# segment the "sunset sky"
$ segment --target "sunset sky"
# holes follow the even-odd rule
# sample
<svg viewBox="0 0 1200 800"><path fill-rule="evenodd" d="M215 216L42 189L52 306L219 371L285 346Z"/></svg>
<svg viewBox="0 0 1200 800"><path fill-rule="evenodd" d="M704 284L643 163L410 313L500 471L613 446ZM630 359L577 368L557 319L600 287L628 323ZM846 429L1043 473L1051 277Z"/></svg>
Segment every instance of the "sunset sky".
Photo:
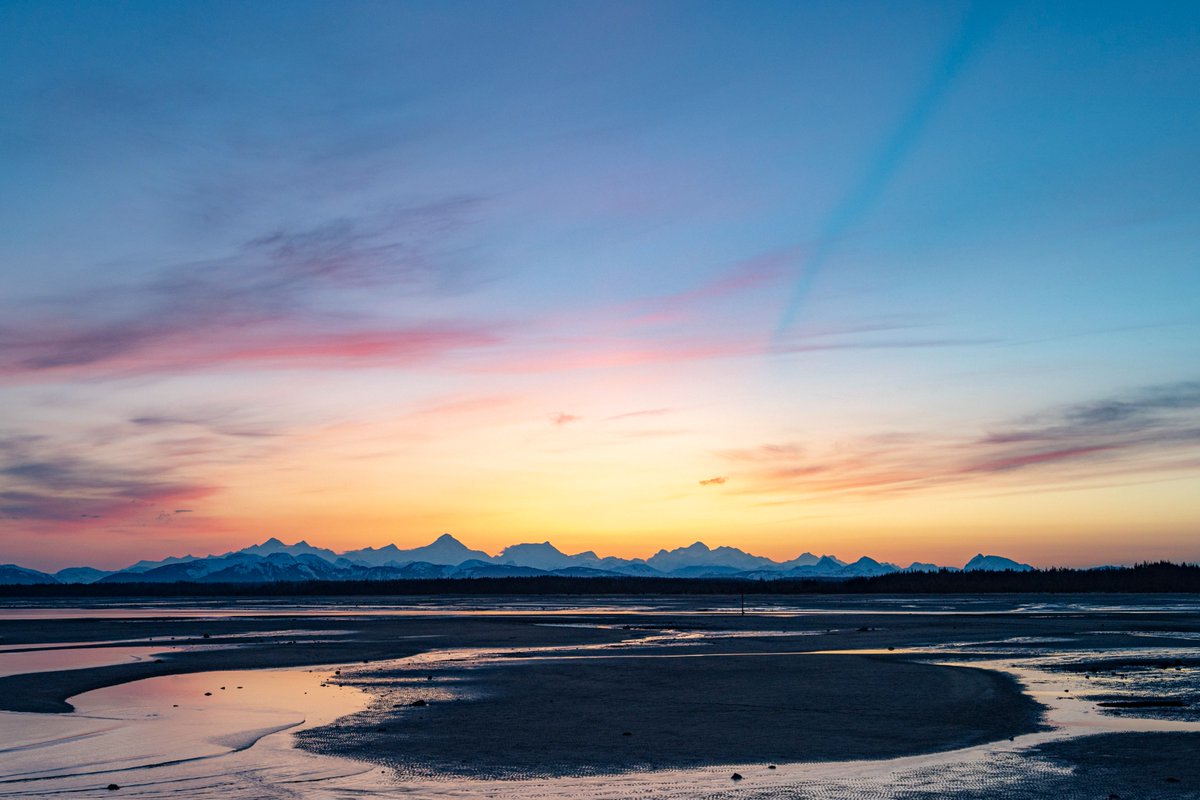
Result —
<svg viewBox="0 0 1200 800"><path fill-rule="evenodd" d="M336 548L423 544L445 531L482 550L547 538L563 550L637 557L700 540L782 559L805 551L958 565L980 550L1046 566L1200 559L1200 3L586 2L248 3L0 2L0 560L42 569L231 550L273 536Z"/></svg>

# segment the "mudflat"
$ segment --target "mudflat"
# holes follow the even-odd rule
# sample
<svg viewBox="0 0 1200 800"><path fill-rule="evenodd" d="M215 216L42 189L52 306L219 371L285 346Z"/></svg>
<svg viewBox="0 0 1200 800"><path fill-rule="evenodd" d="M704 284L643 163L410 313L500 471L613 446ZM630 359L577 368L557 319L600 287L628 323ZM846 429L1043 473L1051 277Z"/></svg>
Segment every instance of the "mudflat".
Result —
<svg viewBox="0 0 1200 800"><path fill-rule="evenodd" d="M1200 636L1200 619L1193 606L1107 598L1003 598L795 598L738 614L728 598L547 600L537 606L524 600L359 607L353 601L291 611L284 605L197 617L169 607L123 616L119 604L87 611L42 609L35 618L0 618L0 649L54 647L68 660L71 650L145 646L154 656L134 663L0 677L0 710L70 712L69 698L88 689L174 673L322 665L336 670L329 681L359 688L371 695L368 708L295 736L303 750L377 765L401 780L543 780L735 764L752 766L743 793L773 765L889 758L950 751L992 741L1006 745L1044 728L1043 707L1010 676L987 666L1002 658L1055 660L1064 693L1069 679L1096 691L1096 698L1135 697L1129 671L1146 668L1135 684L1179 700L1179 706L1157 711L1186 721L1195 710L1194 664L1181 658ZM1161 760L1154 787L1165 796L1189 796L1195 776L1180 765L1195 746L1195 734L1117 734L1107 746L1133 758L1092 760L1084 740L1027 746L1013 764L1069 764L1037 785L1022 787L1022 775L1003 779L1013 791L1041 792L1060 779L1062 796L1073 796L1068 776L1091 768L1092 785L1136 785L1139 752ZM1131 662L1131 647L1144 655Z"/></svg>
<svg viewBox="0 0 1200 800"><path fill-rule="evenodd" d="M544 644L547 631L524 619L511 621L502 617L393 617L304 615L295 617L172 618L169 613L160 618L0 619L0 649L19 647L26 650L42 644L61 652L64 664L70 664L71 653L83 648L96 649L138 646L162 649L154 657L131 663L0 677L0 710L57 713L73 711L68 698L89 690L164 675L213 671L369 663L406 657L441 647L489 648L524 644ZM567 644L618 640L616 633L575 629L558 629L554 641ZM71 642L71 647L58 647L60 642Z"/></svg>
<svg viewBox="0 0 1200 800"><path fill-rule="evenodd" d="M300 736L303 748L386 764L404 774L515 778L596 774L732 763L877 758L956 748L1034 730L1039 709L1008 677L981 670L913 663L901 659L847 655L754 653L730 642L690 654L622 654L495 660L467 667L353 671L348 682L377 693L381 701L372 709Z"/></svg>

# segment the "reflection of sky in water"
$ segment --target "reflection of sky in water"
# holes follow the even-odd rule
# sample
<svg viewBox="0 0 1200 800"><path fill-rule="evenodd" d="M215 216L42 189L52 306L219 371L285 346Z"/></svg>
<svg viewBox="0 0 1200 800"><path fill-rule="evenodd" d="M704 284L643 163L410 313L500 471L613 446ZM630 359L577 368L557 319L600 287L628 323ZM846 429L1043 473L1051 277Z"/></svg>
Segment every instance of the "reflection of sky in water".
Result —
<svg viewBox="0 0 1200 800"><path fill-rule="evenodd" d="M655 613L730 616L740 614L740 595L708 596L701 605L691 598L620 599L610 598L598 605L593 598L468 598L446 597L405 598L401 603L372 602L350 603L324 602L290 604L283 602L257 601L233 604L223 601L209 604L146 600L130 605L100 602L70 605L36 605L13 599L0 604L0 619L185 619L196 620L238 618L316 617L353 618L400 616L505 616L595 614L632 615ZM800 616L844 615L858 612L891 615L937 614L951 612L961 615L1000 613L1033 615L1067 613L1143 613L1195 615L1200 612L1200 599L1194 596L1155 597L1152 603L1116 604L1109 598L1074 597L1048 602L1003 596L953 597L800 596L745 595L746 611L755 615Z"/></svg>
<svg viewBox="0 0 1200 800"><path fill-rule="evenodd" d="M161 645L149 646L128 646L21 651L0 652L0 676L89 668L150 660L171 649Z"/></svg>
<svg viewBox="0 0 1200 800"><path fill-rule="evenodd" d="M159 792L173 791L177 781L195 777L209 782L225 768L224 759L240 754L271 733L326 724L366 706L368 698L360 690L328 684L329 670L245 670L156 677L88 692L70 699L77 712L67 715L0 713L0 740L6 742L0 779L0 797L76 791L105 786L110 782L131 786L141 782L160 783ZM229 764L232 769L246 768L244 764Z"/></svg>
<svg viewBox="0 0 1200 800"><path fill-rule="evenodd" d="M202 649L229 649L229 644L201 644L201 637L151 637L123 641L140 642L136 645L122 645L120 640L112 641L26 644L0 648L0 676L102 667L170 657L170 653ZM313 642L322 640L316 637L345 635L352 632L343 630L265 630L240 633L221 634L220 640L291 637Z"/></svg>
<svg viewBox="0 0 1200 800"><path fill-rule="evenodd" d="M774 771L755 764L593 778L502 782L466 779L402 782L370 765L295 751L285 731L321 726L366 707L371 698L356 689L326 684L331 673L292 669L208 673L159 677L90 692L73 698L75 715L0 714L0 798L67 793L71 796L107 796L103 786L112 781L142 797L218 797L235 800L283 795L318 800L348 797L480 798L538 796L545 799L641 797L658 800L703 797L897 797L901 791L930 790L953 796L954 787L987 781L1002 791L1005 782L1058 774L1063 768L1030 754L1030 746L1103 731L1200 731L1193 707L1172 717L1141 709L1113 714L1095 707L1095 696L1135 696L1195 693L1199 669L1125 666L1090 674L1071 666L1092 660L1200 658L1200 648L1104 646L1103 631L1070 637L1015 636L982 643L959 642L905 653L924 652L931 661L995 669L1014 675L1048 711L1053 730L957 751L879 761L780 764ZM699 631L645 629L638 641L565 647L526 647L518 651L534 658L636 656L639 647L681 645L688 657L706 657L702 645L709 639L748 636L789 636L812 631ZM413 687L429 696L423 670L468 668L494 662L517 651L438 650L394 662L361 667L363 677L393 683L407 673ZM0 670L20 659L48 659L58 669L86 666L86 659L142 657L171 647L167 645L0 652ZM342 631L275 631L241 635L334 635ZM454 681L439 681L439 700L455 699ZM1146 636L1194 640L1196 635L1157 631ZM732 768L748 777L736 790L728 782ZM340 607L338 616L372 614L370 609ZM1049 605L1021 605L1023 613L1047 613ZM496 609L450 613L512 613L513 606ZM1186 610L1190 601L1164 603L1175 612ZM324 614L314 610L282 612L297 616ZM223 616L212 608L188 616ZM775 606L778 614L807 613ZM940 599L921 609L926 612L946 602ZM378 613L412 613L384 607ZM251 615L246 609L233 609L233 615ZM583 604L563 613L579 613Z"/></svg>

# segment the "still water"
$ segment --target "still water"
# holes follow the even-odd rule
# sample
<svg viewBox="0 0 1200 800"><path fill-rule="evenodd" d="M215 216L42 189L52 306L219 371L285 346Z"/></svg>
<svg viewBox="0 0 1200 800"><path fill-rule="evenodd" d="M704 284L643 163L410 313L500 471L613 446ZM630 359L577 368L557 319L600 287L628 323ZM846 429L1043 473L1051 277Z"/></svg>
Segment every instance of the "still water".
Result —
<svg viewBox="0 0 1200 800"><path fill-rule="evenodd" d="M1050 640L1025 637L996 643L1004 657L965 660L965 646L949 645L905 652L936 663L962 663L1012 674L1046 709L1047 730L1005 741L945 752L894 759L814 763L737 764L606 777L576 777L506 781L458 778L442 780L401 779L371 764L307 753L292 746L294 732L327 725L370 706L372 698L361 690L339 685L335 667L229 671L155 677L73 696L74 714L0 713L0 797L273 798L459 798L536 797L545 799L638 797L647 800L738 797L889 798L922 789L952 797L958 785L992 784L1002 797L1005 784L1060 773L1062 766L1030 756L1030 748L1050 741L1112 731L1200 731L1200 721L1107 713L1083 697L1101 677L1061 670L1056 660L1108 655L1200 658L1196 646L1055 655ZM76 643L0 648L0 674L79 668L170 656L172 643L125 645L118 640L103 647L81 647ZM695 649L708 636L728 636L732 633L691 631L649 636L644 643L661 646L676 638L684 652L653 657L720 657ZM505 656L501 651L434 650L411 659L479 661ZM1110 678L1114 688L1134 694L1147 689L1136 672ZM604 653L611 645L592 645L543 657L591 658ZM1192 672L1158 672L1152 678L1157 689L1166 681L1195 682ZM205 609L194 615L263 614L266 609ZM339 606L335 616L373 612ZM524 608L507 606L481 613L524 612ZM329 614L315 609L291 609L290 614ZM1170 607L1174 613L1190 613L1185 602ZM745 778L734 787L729 781L732 770ZM413 613L387 607L374 613ZM772 610L779 614L804 613L791 608ZM633 606L621 605L622 613L638 614ZM480 613L466 607L449 613Z"/></svg>

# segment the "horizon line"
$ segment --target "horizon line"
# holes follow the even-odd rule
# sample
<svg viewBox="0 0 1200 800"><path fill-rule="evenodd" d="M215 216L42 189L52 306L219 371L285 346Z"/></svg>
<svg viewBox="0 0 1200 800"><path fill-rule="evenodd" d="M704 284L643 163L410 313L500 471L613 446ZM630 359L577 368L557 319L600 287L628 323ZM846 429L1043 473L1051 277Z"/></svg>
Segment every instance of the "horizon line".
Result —
<svg viewBox="0 0 1200 800"><path fill-rule="evenodd" d="M759 559L778 565L806 556L819 559L830 558L847 565L866 559L882 564L889 564L902 570L917 565L932 565L942 569L961 569L975 557L993 557L1006 559L1042 570L1059 568L1082 569L1105 567L1126 567L1154 560L1147 560L1095 563L1090 565L1038 564L995 553L984 553L981 549L961 565L939 564L918 559L909 560L906 565L898 561L880 560L864 553L855 558L845 559L831 553L817 553L807 550L782 560L749 552L736 546L723 544L712 546L698 539L691 544L671 548L661 547L646 556L601 556L593 548L571 553L561 550L549 540L516 542L505 546L495 553L479 548L470 547L451 532L442 532L426 544L402 547L395 542L339 550L311 543L307 538L299 538L289 544L274 534L261 541L220 553L169 555L158 558L139 558L122 567L104 571L119 572L144 561L159 562L177 559L203 559L224 557L275 543L284 548L304 546L317 550L324 550L343 558L346 554L368 550L380 551L390 547L402 552L424 549L448 538L466 549L481 553L490 559L497 559L513 548L525 546L547 546L565 557L574 558L589 554L598 560L613 559L635 563L645 563L656 556L688 550L699 545L711 552L723 549L734 550L750 558ZM95 568L87 564L73 563L55 569L40 570L52 575L67 569L83 567ZM1184 564L1200 562L1181 559L1178 563ZM22 566L14 562L8 562L15 566Z"/></svg>

